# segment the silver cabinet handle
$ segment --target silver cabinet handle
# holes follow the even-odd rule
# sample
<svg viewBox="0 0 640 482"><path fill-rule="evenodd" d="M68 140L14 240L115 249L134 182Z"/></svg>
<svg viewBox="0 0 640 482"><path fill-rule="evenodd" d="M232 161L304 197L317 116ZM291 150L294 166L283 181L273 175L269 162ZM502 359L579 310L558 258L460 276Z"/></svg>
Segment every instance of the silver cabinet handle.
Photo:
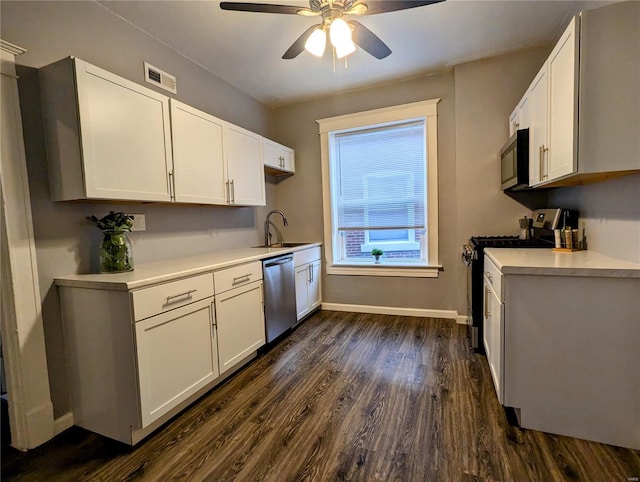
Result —
<svg viewBox="0 0 640 482"><path fill-rule="evenodd" d="M234 181L232 178L230 182L231 190L231 199L232 199L231 203L234 204L235 204L235 186Z"/></svg>
<svg viewBox="0 0 640 482"><path fill-rule="evenodd" d="M487 286L485 286L484 289L484 304L483 302L484 310L484 317L487 318L490 314L488 310L488 292L489 290Z"/></svg>
<svg viewBox="0 0 640 482"><path fill-rule="evenodd" d="M549 172L548 165L548 153L549 149L548 147L544 147L543 151L544 167L544 171L543 178L546 179L548 178L548 170Z"/></svg>
<svg viewBox="0 0 640 482"><path fill-rule="evenodd" d="M311 264L308 266L309 280L310 283L313 282L313 267Z"/></svg>
<svg viewBox="0 0 640 482"><path fill-rule="evenodd" d="M175 201L175 182L174 171L171 171L167 174L169 174L169 191L170 199Z"/></svg>
<svg viewBox="0 0 640 482"><path fill-rule="evenodd" d="M250 281L251 274L250 273L238 277L234 277L233 280L232 284L235 285L244 283Z"/></svg>
<svg viewBox="0 0 640 482"><path fill-rule="evenodd" d="M542 144L539 148L539 180L542 181L543 179L543 167L544 159L543 161L544 151L544 147Z"/></svg>
<svg viewBox="0 0 640 482"><path fill-rule="evenodd" d="M193 293L197 292L197 289L193 289L179 294L168 296L166 297L166 301L165 305L167 305L175 303L183 302L192 298Z"/></svg>
<svg viewBox="0 0 640 482"><path fill-rule="evenodd" d="M228 180L225 184L226 184L226 197L229 204L231 204L230 184L230 183Z"/></svg>
<svg viewBox="0 0 640 482"><path fill-rule="evenodd" d="M548 147L541 145L539 149L539 177L541 181L548 177L548 169L545 165L549 155L544 156L548 151Z"/></svg>

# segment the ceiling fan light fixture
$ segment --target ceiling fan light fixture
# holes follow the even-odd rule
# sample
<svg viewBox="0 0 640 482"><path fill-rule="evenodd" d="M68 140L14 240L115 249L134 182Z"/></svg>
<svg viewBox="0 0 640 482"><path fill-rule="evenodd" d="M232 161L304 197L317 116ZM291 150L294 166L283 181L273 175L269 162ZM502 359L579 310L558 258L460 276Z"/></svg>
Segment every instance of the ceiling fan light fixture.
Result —
<svg viewBox="0 0 640 482"><path fill-rule="evenodd" d="M356 51L356 47L353 41L349 39L349 40L343 42L339 45L335 45L336 56L339 60L347 56Z"/></svg>
<svg viewBox="0 0 640 482"><path fill-rule="evenodd" d="M326 45L326 34L322 27L319 27L315 30L314 30L307 40L305 44L305 49L313 55L318 57L322 57L324 53Z"/></svg>
<svg viewBox="0 0 640 482"><path fill-rule="evenodd" d="M345 20L341 18L337 18L332 21L330 25L329 31L330 37L331 42L334 47L339 48L346 49L349 42L353 43L352 40L352 32L350 27Z"/></svg>

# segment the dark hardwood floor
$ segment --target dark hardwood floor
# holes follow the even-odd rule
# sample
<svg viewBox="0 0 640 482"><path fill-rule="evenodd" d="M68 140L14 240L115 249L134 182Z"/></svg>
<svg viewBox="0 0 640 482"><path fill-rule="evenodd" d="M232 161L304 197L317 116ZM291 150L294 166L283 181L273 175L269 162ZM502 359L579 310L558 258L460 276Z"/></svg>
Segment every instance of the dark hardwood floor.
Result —
<svg viewBox="0 0 640 482"><path fill-rule="evenodd" d="M289 337L133 448L74 427L50 442L25 454L2 448L2 480L55 481L103 480L108 481L156 480L319 481L349 480L418 481L630 481L640 477L640 452L509 426L503 408L498 404L485 358L473 353L468 346L465 327L447 320L319 311Z"/></svg>

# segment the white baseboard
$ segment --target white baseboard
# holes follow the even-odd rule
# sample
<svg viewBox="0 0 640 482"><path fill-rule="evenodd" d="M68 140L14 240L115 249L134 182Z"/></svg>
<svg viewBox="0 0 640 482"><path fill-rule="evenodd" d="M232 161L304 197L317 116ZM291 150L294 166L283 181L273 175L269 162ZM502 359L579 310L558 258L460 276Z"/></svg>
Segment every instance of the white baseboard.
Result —
<svg viewBox="0 0 640 482"><path fill-rule="evenodd" d="M74 422L73 415L72 411L65 414L55 419L54 420L54 436L58 435L65 430L73 426Z"/></svg>
<svg viewBox="0 0 640 482"><path fill-rule="evenodd" d="M327 310L349 312L394 315L451 319L460 324L467 324L467 317L458 315L457 311L453 310L441 310L417 308L408 308L362 305L322 302L322 309Z"/></svg>
<svg viewBox="0 0 640 482"><path fill-rule="evenodd" d="M469 325L471 324L470 319L467 315L458 315L457 318L456 322L459 324Z"/></svg>

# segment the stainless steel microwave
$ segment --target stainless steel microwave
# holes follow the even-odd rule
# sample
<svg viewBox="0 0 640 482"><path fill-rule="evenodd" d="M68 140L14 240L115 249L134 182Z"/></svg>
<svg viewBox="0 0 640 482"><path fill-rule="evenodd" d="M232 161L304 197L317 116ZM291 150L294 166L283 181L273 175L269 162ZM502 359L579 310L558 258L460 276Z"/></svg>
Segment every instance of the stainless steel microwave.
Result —
<svg viewBox="0 0 640 482"><path fill-rule="evenodd" d="M517 191L529 188L529 129L518 130L500 150L501 158L501 185L503 190L508 191Z"/></svg>

